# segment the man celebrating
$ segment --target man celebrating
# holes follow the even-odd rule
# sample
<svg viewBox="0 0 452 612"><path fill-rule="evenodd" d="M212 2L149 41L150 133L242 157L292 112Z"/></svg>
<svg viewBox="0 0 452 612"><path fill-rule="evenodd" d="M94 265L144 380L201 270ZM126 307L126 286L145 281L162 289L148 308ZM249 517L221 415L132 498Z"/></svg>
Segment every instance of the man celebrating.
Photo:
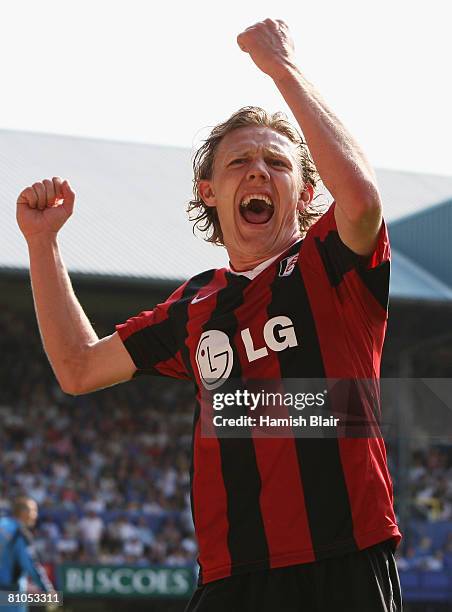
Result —
<svg viewBox="0 0 452 612"><path fill-rule="evenodd" d="M199 547L200 580L187 611L288 611L369 612L401 610L400 592L393 550L400 538L392 505L392 485L387 469L384 443L380 436L318 439L255 437L251 428L243 438L205 437L201 430L204 392L219 388L227 380L304 378L377 379L386 324L389 275L389 246L374 174L362 151L296 65L293 43L285 22L267 19L240 33L236 41L262 71L271 77L293 112L305 136L309 150L296 130L279 113L271 116L259 108L245 107L214 129L195 157L194 198L188 207L210 242L226 246L231 268L205 271L183 284L164 302L119 326L113 335L99 340L76 299L58 249L57 232L72 213L75 195L68 182L57 177L27 187L18 198L18 221L28 243L34 299L45 350L63 390L73 394L87 393L146 373L194 380L198 391L194 422L191 480L193 512ZM317 170L335 201L323 216L312 205ZM366 402L357 391L349 400L356 407Z"/></svg>

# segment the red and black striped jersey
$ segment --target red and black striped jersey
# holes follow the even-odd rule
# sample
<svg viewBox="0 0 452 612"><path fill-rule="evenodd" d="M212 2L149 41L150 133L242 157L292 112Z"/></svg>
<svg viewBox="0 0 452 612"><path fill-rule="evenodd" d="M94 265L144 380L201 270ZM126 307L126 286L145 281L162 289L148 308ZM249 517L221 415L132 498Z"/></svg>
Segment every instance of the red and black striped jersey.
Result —
<svg viewBox="0 0 452 612"><path fill-rule="evenodd" d="M208 437L201 435L201 390L215 387L215 379L280 379L289 378L378 379L387 317L390 251L386 228L383 223L374 253L368 258L359 257L341 242L334 218L334 203L310 230L284 253L247 274L237 274L227 269L208 270L192 278L176 290L166 301L116 327L140 374L161 375L194 380L198 392L194 418L191 476L192 510L199 548L200 582L204 583L242 572L305 563L360 550L392 537L399 542L400 536L393 509L393 489L387 466L385 446L381 436L350 438L259 438L252 435L239 438Z"/></svg>

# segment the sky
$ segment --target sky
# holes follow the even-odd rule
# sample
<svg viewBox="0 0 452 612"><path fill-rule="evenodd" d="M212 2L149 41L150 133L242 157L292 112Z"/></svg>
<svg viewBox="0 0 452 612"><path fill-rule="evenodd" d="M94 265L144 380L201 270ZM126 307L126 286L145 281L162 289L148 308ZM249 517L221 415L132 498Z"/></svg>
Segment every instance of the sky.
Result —
<svg viewBox="0 0 452 612"><path fill-rule="evenodd" d="M235 42L238 34L249 26L268 17L286 20L294 39L298 66L357 140L375 167L452 176L452 118L451 52L449 44L452 3L448 0L380 0L376 2L348 0L317 0L305 3L298 0L230 0L226 2L131 0L2 0L0 7L0 45L2 94L0 100L0 128L53 133L196 148L211 126L225 119L240 107L253 103L272 111L283 110L294 119L272 80L261 72Z"/></svg>

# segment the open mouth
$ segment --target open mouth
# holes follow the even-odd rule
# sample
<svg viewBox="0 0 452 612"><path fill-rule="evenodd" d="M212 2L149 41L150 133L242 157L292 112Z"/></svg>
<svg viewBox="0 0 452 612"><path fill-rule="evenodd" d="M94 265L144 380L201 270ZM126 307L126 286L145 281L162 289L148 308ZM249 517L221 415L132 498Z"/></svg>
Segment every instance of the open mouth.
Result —
<svg viewBox="0 0 452 612"><path fill-rule="evenodd" d="M242 199L239 208L241 216L249 223L256 224L265 224L270 220L274 213L274 206L270 197L265 194L249 194Z"/></svg>

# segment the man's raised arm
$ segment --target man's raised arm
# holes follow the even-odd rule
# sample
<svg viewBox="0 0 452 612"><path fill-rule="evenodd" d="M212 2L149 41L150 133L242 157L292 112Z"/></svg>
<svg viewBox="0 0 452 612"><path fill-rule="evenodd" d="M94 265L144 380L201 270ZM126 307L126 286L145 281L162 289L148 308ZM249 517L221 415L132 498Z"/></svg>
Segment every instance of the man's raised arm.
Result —
<svg viewBox="0 0 452 612"><path fill-rule="evenodd" d="M301 128L321 179L335 200L336 204L335 215L339 234L343 242L358 254L367 255L371 253L375 246L382 219L382 207L374 173L362 150L340 121L328 107L312 84L308 82L296 64L293 42L287 25L281 20L268 19L248 28L237 37L237 42L242 50L250 54L253 61L261 70L272 78L295 116Z"/></svg>
<svg viewBox="0 0 452 612"><path fill-rule="evenodd" d="M67 181L56 177L35 183L22 191L17 200L17 222L28 244L30 263L30 271L35 308L43 345L58 381L65 392L75 395L110 386L130 379L136 368L117 333L100 340L96 334L75 295L58 247L57 236L58 232L73 212L75 194Z"/></svg>

